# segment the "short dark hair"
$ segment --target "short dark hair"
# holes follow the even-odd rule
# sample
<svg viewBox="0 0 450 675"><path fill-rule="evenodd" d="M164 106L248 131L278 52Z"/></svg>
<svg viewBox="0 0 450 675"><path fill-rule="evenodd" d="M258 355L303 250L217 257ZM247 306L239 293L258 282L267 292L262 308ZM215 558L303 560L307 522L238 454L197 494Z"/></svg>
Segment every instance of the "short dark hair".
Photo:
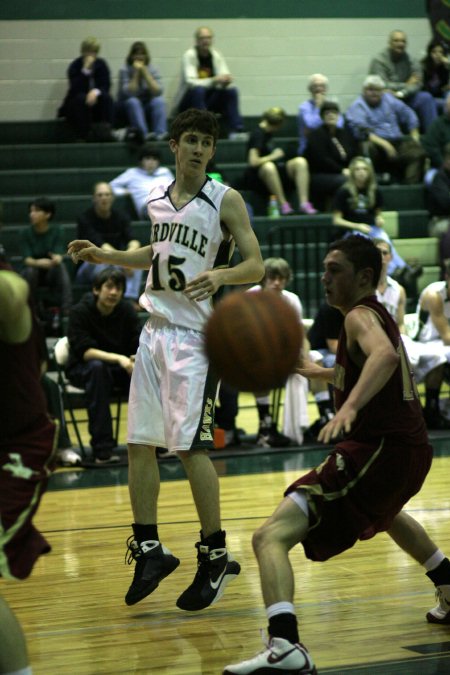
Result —
<svg viewBox="0 0 450 675"><path fill-rule="evenodd" d="M336 102L332 101L324 101L321 106L320 109L320 114L321 118L323 118L326 112L333 111L339 114L340 110L339 106Z"/></svg>
<svg viewBox="0 0 450 675"><path fill-rule="evenodd" d="M352 264L354 268L355 272L368 268L372 269L373 273L372 283L375 290L378 285L382 267L382 258L381 253L371 238L364 235L357 235L355 234L331 243L328 248L328 252L335 250L341 251Z"/></svg>
<svg viewBox="0 0 450 675"><path fill-rule="evenodd" d="M189 108L176 116L171 125L170 130L170 138L178 142L184 132L191 131L196 131L213 136L215 146L219 135L219 125L216 117L212 112L203 109Z"/></svg>
<svg viewBox="0 0 450 675"><path fill-rule="evenodd" d="M150 157L154 158L159 161L161 161L161 155L160 151L150 144L145 144L140 148L138 155L139 160Z"/></svg>
<svg viewBox="0 0 450 675"><path fill-rule="evenodd" d="M119 269L113 266L109 266L102 270L94 277L93 282L93 289L98 290L101 288L104 283L110 280L124 291L126 286L126 278L124 273Z"/></svg>
<svg viewBox="0 0 450 675"><path fill-rule="evenodd" d="M36 198L29 202L28 206L28 210L30 210L32 206L49 214L50 214L50 219L52 219L55 213L55 204L46 197L39 197L41 198Z"/></svg>

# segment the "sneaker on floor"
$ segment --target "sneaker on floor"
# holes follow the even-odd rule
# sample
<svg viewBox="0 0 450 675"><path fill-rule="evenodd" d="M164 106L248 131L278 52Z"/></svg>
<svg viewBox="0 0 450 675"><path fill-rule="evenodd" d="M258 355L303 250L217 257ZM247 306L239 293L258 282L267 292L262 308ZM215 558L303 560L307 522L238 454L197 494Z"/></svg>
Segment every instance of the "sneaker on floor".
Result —
<svg viewBox="0 0 450 675"><path fill-rule="evenodd" d="M311 202L307 201L308 202L303 202L300 206L300 212L307 215L314 215L318 213L317 209L315 209Z"/></svg>
<svg viewBox="0 0 450 675"><path fill-rule="evenodd" d="M100 465L107 465L116 464L120 462L121 460L120 456L112 453L102 453L98 455L94 459L95 464Z"/></svg>
<svg viewBox="0 0 450 675"><path fill-rule="evenodd" d="M439 410L433 409L424 409L423 413L424 415L425 423L428 430L450 430L450 421L443 416Z"/></svg>
<svg viewBox="0 0 450 675"><path fill-rule="evenodd" d="M125 601L127 605L133 605L151 594L158 586L160 582L177 568L180 562L171 552L158 541L154 540L150 540L143 542L139 545L132 535L127 542L128 547L126 557L126 563L131 564L133 560L136 562L133 580L125 597Z"/></svg>
<svg viewBox="0 0 450 675"><path fill-rule="evenodd" d="M228 583L236 578L240 571L240 565L232 557L226 548L211 549L201 542L197 542L196 547L198 551L197 557L198 563L198 568L192 584L181 594L176 603L179 608L188 611L196 611L211 606L221 598Z"/></svg>
<svg viewBox="0 0 450 675"><path fill-rule="evenodd" d="M446 624L450 624L450 585L441 585L436 588L436 598L438 602L437 606L429 611L426 616L428 622L433 623Z"/></svg>
<svg viewBox="0 0 450 675"><path fill-rule="evenodd" d="M280 214L285 216L287 215L291 215L295 214L295 211L289 202L283 202L285 203L281 204L280 210Z"/></svg>
<svg viewBox="0 0 450 675"><path fill-rule="evenodd" d="M259 447L286 447L291 444L291 439L278 431L274 422L270 426L260 425L256 442Z"/></svg>
<svg viewBox="0 0 450 675"><path fill-rule="evenodd" d="M286 640L278 637L272 637L265 650L249 660L243 661L239 663L226 666L223 671L223 675L245 675L254 674L267 675L273 672L283 673L285 675L317 675L317 671L311 657L305 647L301 643L293 644Z"/></svg>
<svg viewBox="0 0 450 675"><path fill-rule="evenodd" d="M74 450L70 448L65 448L67 449L62 449L58 451L57 456L58 463L63 467L78 466L81 464L81 458Z"/></svg>

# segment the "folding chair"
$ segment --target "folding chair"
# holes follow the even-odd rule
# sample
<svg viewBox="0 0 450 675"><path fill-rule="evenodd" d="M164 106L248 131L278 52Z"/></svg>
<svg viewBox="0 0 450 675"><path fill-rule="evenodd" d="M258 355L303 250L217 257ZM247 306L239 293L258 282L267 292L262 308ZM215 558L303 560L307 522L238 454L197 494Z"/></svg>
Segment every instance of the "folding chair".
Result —
<svg viewBox="0 0 450 675"><path fill-rule="evenodd" d="M66 376L64 368L68 361L70 348L67 336L63 336L57 341L53 348L53 355L56 366L57 374L57 380L61 390L63 400L64 408L68 413L70 418L66 423L71 423L73 427L82 456L86 459L86 451L81 436L79 426L82 423L87 423L88 419L87 415L81 418L75 415L75 410L80 409L86 409L87 405L86 399L85 390L77 387L71 384ZM111 415L114 423L114 437L116 445L118 445L120 427L121 411L123 396L123 392L118 388L114 388L111 403L116 404L116 413Z"/></svg>

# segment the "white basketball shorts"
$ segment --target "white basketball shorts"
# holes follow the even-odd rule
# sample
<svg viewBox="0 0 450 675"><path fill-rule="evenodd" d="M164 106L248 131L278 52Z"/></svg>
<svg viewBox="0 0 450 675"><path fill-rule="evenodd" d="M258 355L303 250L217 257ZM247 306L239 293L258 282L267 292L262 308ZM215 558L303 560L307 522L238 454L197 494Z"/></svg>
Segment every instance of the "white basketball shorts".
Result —
<svg viewBox="0 0 450 675"><path fill-rule="evenodd" d="M150 317L142 329L135 365L131 380L128 411L128 443L163 447L172 452L211 448L213 444L214 408L219 381L210 372L208 361L204 353L203 336L201 332L174 325L158 317Z"/></svg>

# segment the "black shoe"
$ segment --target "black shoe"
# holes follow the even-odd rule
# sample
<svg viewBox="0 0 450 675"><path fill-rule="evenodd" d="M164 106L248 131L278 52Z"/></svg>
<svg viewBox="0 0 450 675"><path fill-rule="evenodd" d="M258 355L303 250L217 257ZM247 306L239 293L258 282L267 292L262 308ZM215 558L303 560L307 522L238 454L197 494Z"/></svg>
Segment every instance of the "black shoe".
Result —
<svg viewBox="0 0 450 675"><path fill-rule="evenodd" d="M143 542L139 545L132 535L127 542L128 549L126 556L126 562L130 565L134 559L136 563L133 580L125 597L125 601L127 605L133 605L148 596L156 589L161 581L177 568L180 563L179 559L172 555L172 553L158 541L152 540Z"/></svg>
<svg viewBox="0 0 450 675"><path fill-rule="evenodd" d="M192 584L181 594L176 603L179 608L188 611L196 611L211 606L221 598L228 583L236 578L240 571L240 565L231 556L225 548L210 549L208 545L197 541L196 546L197 550L198 568Z"/></svg>
<svg viewBox="0 0 450 675"><path fill-rule="evenodd" d="M261 447L285 447L291 444L291 439L278 431L274 422L268 426L261 424L259 428L256 444Z"/></svg>
<svg viewBox="0 0 450 675"><path fill-rule="evenodd" d="M428 410L424 409L424 415L425 423L428 430L450 430L450 421L445 418L440 412L439 410Z"/></svg>

